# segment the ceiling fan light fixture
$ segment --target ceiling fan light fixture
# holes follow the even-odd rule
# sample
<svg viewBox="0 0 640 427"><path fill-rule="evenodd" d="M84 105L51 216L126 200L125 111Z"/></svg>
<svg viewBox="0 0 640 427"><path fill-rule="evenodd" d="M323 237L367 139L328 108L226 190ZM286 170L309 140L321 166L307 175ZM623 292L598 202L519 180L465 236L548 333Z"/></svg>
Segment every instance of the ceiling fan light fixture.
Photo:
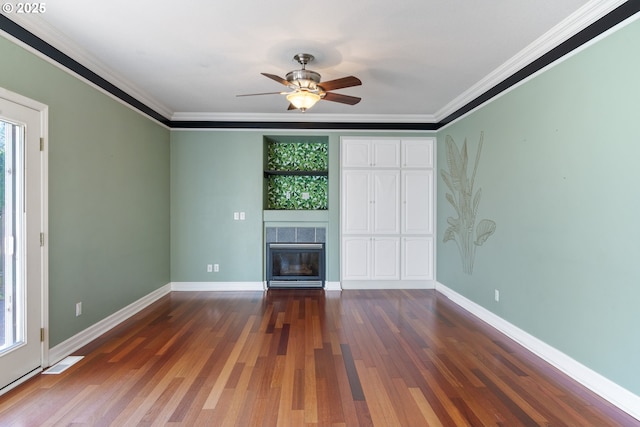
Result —
<svg viewBox="0 0 640 427"><path fill-rule="evenodd" d="M236 96L250 96L276 94L285 95L290 104L288 110L298 109L303 112L312 107L320 100L325 100L350 105L354 105L360 102L362 98L330 92L334 90L356 86L363 84L356 76L349 76L337 79L322 82L320 74L314 71L306 69L306 65L314 59L313 55L301 53L294 56L294 58L302 67L301 69L292 71L286 74L286 79L274 74L260 73L266 77L289 88L291 92L281 92L259 93L240 95Z"/></svg>
<svg viewBox="0 0 640 427"><path fill-rule="evenodd" d="M314 106L321 98L321 96L315 93L302 90L304 91L298 91L291 93L286 96L287 100L294 106L304 112L308 109Z"/></svg>

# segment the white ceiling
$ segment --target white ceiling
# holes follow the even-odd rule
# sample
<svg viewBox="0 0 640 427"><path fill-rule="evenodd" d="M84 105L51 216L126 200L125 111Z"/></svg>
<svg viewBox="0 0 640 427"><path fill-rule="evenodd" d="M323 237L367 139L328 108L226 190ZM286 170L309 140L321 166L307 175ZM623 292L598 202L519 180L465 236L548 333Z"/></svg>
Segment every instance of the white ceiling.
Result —
<svg viewBox="0 0 640 427"><path fill-rule="evenodd" d="M8 17L167 117L175 119L275 119L280 120L341 118L345 120L438 121L619 5L621 0L328 0L322 2L185 0L122 0L98 1L56 0L46 3L46 12L39 15L12 14ZM362 99L355 107L323 100L306 113L287 111L288 102L280 95L237 98L237 94L278 91L285 87L259 74L264 72L282 76L300 66L291 59L300 52L312 53L317 59L307 67L320 73L323 81L353 75L362 79L363 85L335 91Z"/></svg>

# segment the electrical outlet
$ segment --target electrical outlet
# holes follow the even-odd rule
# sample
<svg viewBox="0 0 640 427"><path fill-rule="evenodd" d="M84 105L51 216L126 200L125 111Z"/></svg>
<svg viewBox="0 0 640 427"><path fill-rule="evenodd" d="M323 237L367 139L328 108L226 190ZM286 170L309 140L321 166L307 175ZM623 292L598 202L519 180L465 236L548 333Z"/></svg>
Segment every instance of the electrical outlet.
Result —
<svg viewBox="0 0 640 427"><path fill-rule="evenodd" d="M76 305L76 317L80 316L82 313L82 302L77 302Z"/></svg>
<svg viewBox="0 0 640 427"><path fill-rule="evenodd" d="M246 217L245 212L240 212L240 220L244 221Z"/></svg>
<svg viewBox="0 0 640 427"><path fill-rule="evenodd" d="M494 292L494 298L496 302L499 302L500 297L500 293L499 290L495 289Z"/></svg>
<svg viewBox="0 0 640 427"><path fill-rule="evenodd" d="M213 266L214 272L219 272L219 264L214 264Z"/></svg>
<svg viewBox="0 0 640 427"><path fill-rule="evenodd" d="M213 265L211 264L207 264L207 272L212 272L213 270Z"/></svg>
<svg viewBox="0 0 640 427"><path fill-rule="evenodd" d="M234 212L234 220L239 220L239 212Z"/></svg>

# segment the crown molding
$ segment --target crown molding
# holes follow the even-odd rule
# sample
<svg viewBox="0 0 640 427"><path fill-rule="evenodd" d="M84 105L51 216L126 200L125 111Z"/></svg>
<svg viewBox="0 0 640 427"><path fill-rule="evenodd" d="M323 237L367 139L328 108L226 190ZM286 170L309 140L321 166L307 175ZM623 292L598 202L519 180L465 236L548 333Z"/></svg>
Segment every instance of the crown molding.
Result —
<svg viewBox="0 0 640 427"><path fill-rule="evenodd" d="M450 102L434 114L435 122L440 122L449 116L459 111L490 90L513 75L574 36L628 1L626 0L591 0L572 14L548 31L506 62Z"/></svg>
<svg viewBox="0 0 640 427"><path fill-rule="evenodd" d="M93 55L81 47L42 19L36 14L12 14L10 20L40 39L89 70L120 89L166 118L172 117L173 111L150 95L139 88L133 83L99 60ZM55 59L25 43L20 43L38 56L59 67L61 67L66 71L70 71L86 80L88 80L74 70L65 67Z"/></svg>
<svg viewBox="0 0 640 427"><path fill-rule="evenodd" d="M171 121L199 121L222 122L275 122L282 121L299 123L304 122L359 123L436 123L434 115L407 115L385 114L317 114L306 112L302 114L297 114L275 113L270 114L262 113L215 113L193 112L176 112L171 117Z"/></svg>
<svg viewBox="0 0 640 427"><path fill-rule="evenodd" d="M434 131L446 126L569 55L632 20L640 10L640 0L591 0L522 51L449 103L435 114L414 115L302 114L293 115L284 113L267 114L185 112L174 112L138 89L131 83L119 76L87 52L83 52L71 41L55 30L35 15L29 15L29 21L22 16L12 15L16 22L0 14L0 35L12 40L45 60L70 73L123 103L167 127L178 129L276 129L371 130ZM44 40L53 40L60 48L53 46Z"/></svg>

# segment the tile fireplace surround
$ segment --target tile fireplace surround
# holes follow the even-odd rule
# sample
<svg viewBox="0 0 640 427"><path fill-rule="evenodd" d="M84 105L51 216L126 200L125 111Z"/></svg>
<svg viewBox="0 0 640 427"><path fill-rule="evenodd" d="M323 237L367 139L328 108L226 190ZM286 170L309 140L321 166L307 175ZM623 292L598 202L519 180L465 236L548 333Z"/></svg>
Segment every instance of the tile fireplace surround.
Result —
<svg viewBox="0 0 640 427"><path fill-rule="evenodd" d="M266 227L266 243L272 243L276 242L281 243L326 243L326 228L322 227Z"/></svg>
<svg viewBox="0 0 640 427"><path fill-rule="evenodd" d="M324 245L326 238L326 228L322 227L266 227L266 254L265 275L268 288L282 288L297 287L306 288L310 287L317 288L325 288L326 269ZM309 270L305 270L305 274L296 274L296 266L307 266L317 265ZM286 260L286 266L294 270L280 269L282 260ZM320 249L307 247L317 243Z"/></svg>

